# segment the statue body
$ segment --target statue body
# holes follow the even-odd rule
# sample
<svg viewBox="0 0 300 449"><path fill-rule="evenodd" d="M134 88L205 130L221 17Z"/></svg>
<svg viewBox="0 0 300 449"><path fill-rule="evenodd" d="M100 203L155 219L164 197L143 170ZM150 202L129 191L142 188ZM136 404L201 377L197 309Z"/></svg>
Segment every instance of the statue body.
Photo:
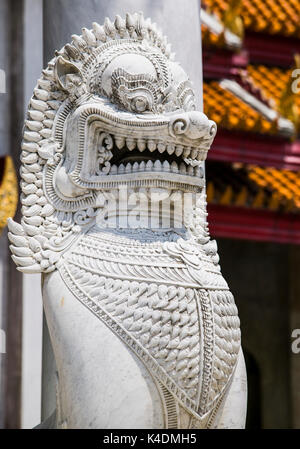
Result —
<svg viewBox="0 0 300 449"><path fill-rule="evenodd" d="M30 103L22 147L22 223L9 222L12 256L19 270L27 273L42 272L44 307L58 370L57 403L57 428L231 428L244 426L246 409L246 375L240 343L239 319L233 297L221 273L216 243L210 239L206 220L205 182L202 165L216 132L216 125L202 113L195 110L193 88L183 69L174 62L167 41L150 21L138 14L128 15L125 20L118 16L113 23L106 19L104 25L93 24L93 31L83 28L81 36L72 35L72 43L64 46L44 70Z"/></svg>

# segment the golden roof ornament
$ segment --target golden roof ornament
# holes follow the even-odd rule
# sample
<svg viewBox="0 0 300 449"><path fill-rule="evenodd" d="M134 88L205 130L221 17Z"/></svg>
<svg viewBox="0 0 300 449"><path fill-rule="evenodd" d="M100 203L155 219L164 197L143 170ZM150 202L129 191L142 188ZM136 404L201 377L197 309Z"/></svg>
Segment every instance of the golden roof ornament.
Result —
<svg viewBox="0 0 300 449"><path fill-rule="evenodd" d="M15 214L18 202L18 194L17 179L15 170L13 162L11 156L6 156L4 162L4 169L0 187L0 233L5 228L7 221L8 217L13 217Z"/></svg>
<svg viewBox="0 0 300 449"><path fill-rule="evenodd" d="M281 115L290 120L294 124L296 132L299 131L300 117L298 108L296 100L299 93L295 87L295 79L292 75L293 70L300 70L300 54L296 54L294 57L294 65L291 72L290 76L288 78L285 88L282 93L280 99L278 108Z"/></svg>
<svg viewBox="0 0 300 449"><path fill-rule="evenodd" d="M224 13L223 20L224 26L233 33L242 39L243 39L244 35L244 26L242 18L241 19L242 0L230 0L228 4L228 6Z"/></svg>

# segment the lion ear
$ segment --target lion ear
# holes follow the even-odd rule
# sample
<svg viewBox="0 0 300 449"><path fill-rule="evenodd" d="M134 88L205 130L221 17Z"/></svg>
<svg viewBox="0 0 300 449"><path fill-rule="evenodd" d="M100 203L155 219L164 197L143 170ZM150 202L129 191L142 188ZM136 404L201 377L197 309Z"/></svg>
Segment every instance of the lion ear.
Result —
<svg viewBox="0 0 300 449"><path fill-rule="evenodd" d="M81 72L79 68L75 64L71 63L65 59L61 56L58 56L56 62L54 71L56 80L60 87L65 91L70 92L74 86L74 84L78 86L83 83L83 77Z"/></svg>

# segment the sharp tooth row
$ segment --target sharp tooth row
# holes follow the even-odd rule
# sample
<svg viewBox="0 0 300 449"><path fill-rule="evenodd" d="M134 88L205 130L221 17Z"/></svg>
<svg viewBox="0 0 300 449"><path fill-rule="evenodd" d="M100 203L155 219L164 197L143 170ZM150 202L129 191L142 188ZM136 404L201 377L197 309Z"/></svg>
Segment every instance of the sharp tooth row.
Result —
<svg viewBox="0 0 300 449"><path fill-rule="evenodd" d="M126 140L126 144L127 148L131 151L135 149L136 145L136 144L135 140L131 138L127 138Z"/></svg>
<svg viewBox="0 0 300 449"><path fill-rule="evenodd" d="M176 146L175 153L177 157L178 155L178 157L182 155L183 151L183 147L181 146Z"/></svg>
<svg viewBox="0 0 300 449"><path fill-rule="evenodd" d="M174 144L168 144L167 147L167 151L169 155L172 155L175 151L176 148Z"/></svg>
<svg viewBox="0 0 300 449"><path fill-rule="evenodd" d="M191 158L194 159L195 159L198 153L199 152L195 149L192 149L191 152Z"/></svg>
<svg viewBox="0 0 300 449"><path fill-rule="evenodd" d="M183 153L183 157L185 158L189 156L191 151L191 149L189 148L185 148Z"/></svg>
<svg viewBox="0 0 300 449"><path fill-rule="evenodd" d="M144 151L146 148L146 142L143 140L138 140L137 142L137 146L140 152Z"/></svg>
<svg viewBox="0 0 300 449"><path fill-rule="evenodd" d="M118 149L122 149L124 147L125 143L125 138L121 137L116 137L115 140L116 145Z"/></svg>
<svg viewBox="0 0 300 449"><path fill-rule="evenodd" d="M163 153L165 151L166 147L166 145L162 143L158 143L157 147L157 151L158 149L159 153Z"/></svg>
<svg viewBox="0 0 300 449"><path fill-rule="evenodd" d="M123 138L125 137L115 137L115 142L118 149L122 149L126 145L126 146L130 152L137 148L141 153L148 148L149 152L153 152L156 150L161 153L166 151L171 156L174 152L177 157L183 156L185 158L187 158L201 160L203 157L202 153L197 150L198 149L188 147L184 147L181 145L170 144L166 144L162 142L156 142L153 140L135 139L131 137Z"/></svg>
<svg viewBox="0 0 300 449"><path fill-rule="evenodd" d="M155 151L156 147L156 143L155 142L150 140L149 142L148 140L148 148L150 152L151 152Z"/></svg>
<svg viewBox="0 0 300 449"><path fill-rule="evenodd" d="M166 160L162 162L158 160L153 161L149 160L148 162L143 161L139 163L138 162L123 164L122 162L119 166L115 165L112 165L109 173L110 175L119 174L125 174L139 172L167 172L178 173L184 175L186 175L202 177L202 168L197 166L196 167L190 166L192 165L187 166L182 162L179 166L174 160L171 164Z"/></svg>

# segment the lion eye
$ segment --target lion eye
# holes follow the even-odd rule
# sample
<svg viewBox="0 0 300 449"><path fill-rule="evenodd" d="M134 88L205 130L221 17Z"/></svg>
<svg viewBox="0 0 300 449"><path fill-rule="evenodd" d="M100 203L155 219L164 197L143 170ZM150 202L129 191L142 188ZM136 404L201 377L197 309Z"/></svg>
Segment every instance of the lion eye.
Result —
<svg viewBox="0 0 300 449"><path fill-rule="evenodd" d="M140 112L138 113L144 112L149 109L149 104L148 99L144 96L137 96L131 100L131 109L136 112Z"/></svg>

